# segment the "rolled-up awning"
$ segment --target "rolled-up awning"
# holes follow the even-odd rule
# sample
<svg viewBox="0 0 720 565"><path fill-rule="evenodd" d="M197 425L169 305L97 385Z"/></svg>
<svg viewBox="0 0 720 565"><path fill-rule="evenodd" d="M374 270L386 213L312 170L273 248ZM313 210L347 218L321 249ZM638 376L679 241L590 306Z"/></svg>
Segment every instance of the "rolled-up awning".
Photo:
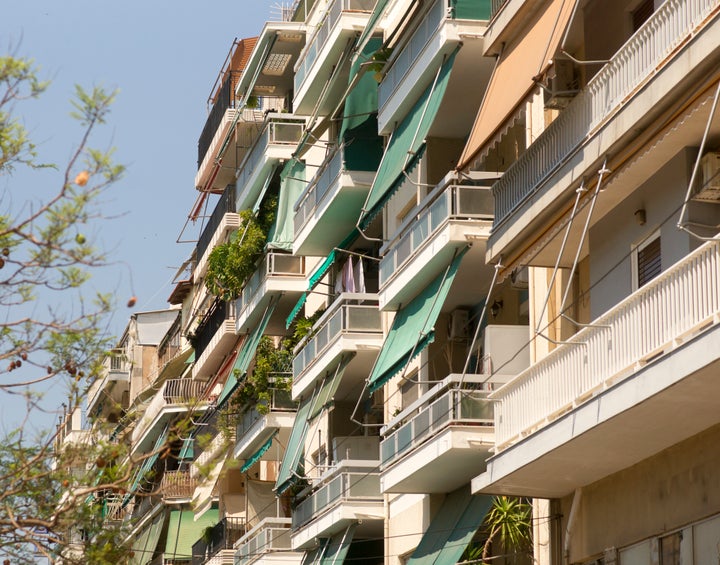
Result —
<svg viewBox="0 0 720 565"><path fill-rule="evenodd" d="M249 470L270 448L274 439L278 432L277 429L264 444L252 455L247 459L241 468L240 472L245 472Z"/></svg>
<svg viewBox="0 0 720 565"><path fill-rule="evenodd" d="M459 170L467 167L496 142L498 133L503 131L505 123L519 111L519 106L525 101L536 85L535 78L547 71L558 48L571 17L576 0L551 0L533 16L526 33L517 33L513 41L506 45L500 56L477 116L471 133L457 166Z"/></svg>
<svg viewBox="0 0 720 565"><path fill-rule="evenodd" d="M315 397L311 396L301 401L299 406L282 461L278 473L275 489L277 494L280 495L294 483L294 476L297 472L300 464L304 449L304 444L308 429L308 418Z"/></svg>
<svg viewBox="0 0 720 565"><path fill-rule="evenodd" d="M471 495L467 485L448 494L443 504L425 532L419 544L407 562L407 565L455 565L481 525L492 504L492 497L483 495Z"/></svg>
<svg viewBox="0 0 720 565"><path fill-rule="evenodd" d="M136 539L131 542L131 549L132 553L129 561L130 565L146 565L152 561L154 552L157 548L162 529L166 518L166 512L162 511L155 517L151 523L144 528L142 532Z"/></svg>
<svg viewBox="0 0 720 565"><path fill-rule="evenodd" d="M400 371L434 339L434 327L467 247L455 256L445 271L434 280L416 297L396 314L393 323L377 359L367 383L368 391L373 392L381 387Z"/></svg>

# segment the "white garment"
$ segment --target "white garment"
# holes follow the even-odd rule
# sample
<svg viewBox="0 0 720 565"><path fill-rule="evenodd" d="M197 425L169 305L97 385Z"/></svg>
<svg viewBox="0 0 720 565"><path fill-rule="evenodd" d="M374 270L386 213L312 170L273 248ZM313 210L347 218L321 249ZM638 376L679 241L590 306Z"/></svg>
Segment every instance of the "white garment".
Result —
<svg viewBox="0 0 720 565"><path fill-rule="evenodd" d="M364 274L364 269L362 257L361 256L358 260L357 268L355 272L355 292L360 293L365 293L366 291L365 281Z"/></svg>

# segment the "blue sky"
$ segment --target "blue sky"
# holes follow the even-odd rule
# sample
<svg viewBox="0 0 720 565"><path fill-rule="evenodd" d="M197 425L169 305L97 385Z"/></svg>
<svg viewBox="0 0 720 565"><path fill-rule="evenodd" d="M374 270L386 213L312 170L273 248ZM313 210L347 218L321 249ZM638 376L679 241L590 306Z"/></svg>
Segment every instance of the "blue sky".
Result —
<svg viewBox="0 0 720 565"><path fill-rule="evenodd" d="M4 2L0 24L0 46L4 55L13 47L16 54L33 58L40 67L42 77L53 81L39 103L32 103L24 118L44 162L66 163L81 130L68 114L75 83L88 87L97 85L120 90L107 124L94 144L102 148L116 146L116 161L127 166L126 177L111 189L104 201L104 214L109 217L89 237L95 238L116 265L94 275L93 283L98 290L112 292L117 298L117 308L112 321L112 331L120 334L131 312L124 304L132 294L130 277L138 300L133 310L165 309L176 269L189 255L194 245L175 243L197 195L193 182L197 166L197 140L207 116L206 99L234 39L258 35L266 19L278 19L278 0L178 1L170 2L162 0L113 2L81 0L17 0ZM2 194L33 194L55 179L50 172L0 180ZM12 413L5 398L0 400L4 404L0 424ZM190 226L183 239L196 239L198 231Z"/></svg>

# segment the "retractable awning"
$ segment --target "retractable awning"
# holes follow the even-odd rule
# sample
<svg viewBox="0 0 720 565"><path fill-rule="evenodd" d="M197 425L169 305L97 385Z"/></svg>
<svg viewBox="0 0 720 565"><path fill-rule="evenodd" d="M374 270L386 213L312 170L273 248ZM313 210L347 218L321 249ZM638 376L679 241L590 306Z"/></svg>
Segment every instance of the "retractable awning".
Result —
<svg viewBox="0 0 720 565"><path fill-rule="evenodd" d="M267 247L274 249L292 250L294 235L294 205L307 184L305 180L306 167L304 162L296 159L290 159L285 165L281 173L281 179L276 218L268 236Z"/></svg>
<svg viewBox="0 0 720 565"><path fill-rule="evenodd" d="M218 523L219 519L218 508L209 510L196 520L193 510L171 510L164 554L165 559L185 560L190 561L192 557L192 547L195 542L201 539L204 531Z"/></svg>
<svg viewBox="0 0 720 565"><path fill-rule="evenodd" d="M227 400L238 387L241 380L246 374L252 360L254 356L259 343L277 303L272 301L268 306L261 320L245 340L239 352L234 365L228 376L222 391L217 400L217 408L222 407Z"/></svg>
<svg viewBox="0 0 720 565"><path fill-rule="evenodd" d="M456 255L446 269L421 292L418 296L397 312L390 330L377 359L367 383L367 387L370 392L376 391L400 371L434 339L434 326L446 299L462 259L468 248L465 248Z"/></svg>
<svg viewBox="0 0 720 565"><path fill-rule="evenodd" d="M551 0L534 15L526 33L519 33L502 51L492 76L469 138L456 168L463 169L492 146L504 129L504 124L518 112L520 106L536 86L536 78L547 71L558 48L571 17L576 0Z"/></svg>
<svg viewBox="0 0 720 565"><path fill-rule="evenodd" d="M481 525L492 504L492 497L482 495L470 495L469 486L465 486L447 495L446 499L424 534L419 544L407 562L407 565L455 565Z"/></svg>
<svg viewBox="0 0 720 565"><path fill-rule="evenodd" d="M409 112L393 132L379 167L360 218L360 227L366 228L401 184L405 172L410 170L419 157L429 131L442 102L450 77L457 49L442 63L433 82L423 93Z"/></svg>
<svg viewBox="0 0 720 565"><path fill-rule="evenodd" d="M337 366L333 373L326 376L320 388L317 396L309 415L310 420L314 418L325 408L331 404L341 382L344 371L353 356L351 355L345 355Z"/></svg>
<svg viewBox="0 0 720 565"><path fill-rule="evenodd" d="M266 442L252 455L247 459L241 468L241 472L245 472L251 468L269 449L271 446L275 437L278 433L277 429Z"/></svg>
<svg viewBox="0 0 720 565"><path fill-rule="evenodd" d="M156 462L160 454L161 447L166 443L169 435L169 424L167 424L161 433L157 438L150 455L145 458L140 466L135 473L130 487L127 494L125 496L122 506L125 507L129 502L139 487L141 482L152 468Z"/></svg>
<svg viewBox="0 0 720 565"><path fill-rule="evenodd" d="M131 547L133 554L130 558L129 565L146 565L152 561L154 552L157 548L159 540L166 516L166 512L160 512L160 514L154 518L151 524L143 530L141 534L132 542Z"/></svg>
<svg viewBox="0 0 720 565"><path fill-rule="evenodd" d="M299 406L282 461L278 473L275 489L277 494L281 494L294 483L294 476L297 472L300 465L304 449L304 444L308 429L308 418L314 402L314 395L302 400Z"/></svg>

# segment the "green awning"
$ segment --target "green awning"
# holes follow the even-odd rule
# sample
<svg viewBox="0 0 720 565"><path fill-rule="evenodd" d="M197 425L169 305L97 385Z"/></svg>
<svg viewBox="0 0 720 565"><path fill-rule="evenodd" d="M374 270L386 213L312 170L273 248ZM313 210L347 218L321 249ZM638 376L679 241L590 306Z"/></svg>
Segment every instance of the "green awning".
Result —
<svg viewBox="0 0 720 565"><path fill-rule="evenodd" d="M306 167L304 162L291 158L285 165L281 174L281 181L278 199L278 206L275 221L269 232L267 247L274 249L292 250L294 235L294 206L300 195L306 187L305 176Z"/></svg>
<svg viewBox="0 0 720 565"><path fill-rule="evenodd" d="M192 352L185 362L186 364L190 364L194 363L195 359L195 351L192 351Z"/></svg>
<svg viewBox="0 0 720 565"><path fill-rule="evenodd" d="M356 527L356 523L352 523L342 532L337 534L331 538L325 546L325 550L320 561L320 565L341 565L344 561L347 555L350 544Z"/></svg>
<svg viewBox="0 0 720 565"><path fill-rule="evenodd" d="M449 79L457 50L448 56L440 68L434 81L423 93L409 112L393 132L379 167L361 215L360 226L366 228L399 186L404 178L403 172L407 172L417 159L443 99Z"/></svg>
<svg viewBox="0 0 720 565"><path fill-rule="evenodd" d="M241 468L241 472L245 472L251 468L264 454L268 451L272 444L274 439L278 432L277 429L266 442L250 457L249 457Z"/></svg>
<svg viewBox="0 0 720 565"><path fill-rule="evenodd" d="M192 556L192 547L194 543L201 539L205 529L219 523L219 509L213 508L207 511L196 520L193 510L172 510L170 514L167 538L164 554L164 559L190 560Z"/></svg>
<svg viewBox="0 0 720 565"><path fill-rule="evenodd" d="M382 40L378 38L371 38L355 59L351 67L349 75L349 83L353 86L345 100L342 122L339 137L343 144L344 169L355 171L376 171L383 155L383 139L378 134L377 114L378 110L378 84L372 72L366 72L362 65L371 60L372 56L382 45Z"/></svg>
<svg viewBox="0 0 720 565"><path fill-rule="evenodd" d="M483 495L471 495L469 487L465 486L447 495L446 499L426 530L419 544L408 561L406 565L455 565L475 533L481 525L492 504L492 497Z"/></svg>
<svg viewBox="0 0 720 565"><path fill-rule="evenodd" d="M221 408L231 395L237 388L240 382L245 376L256 351L258 345L278 301L269 304L262 318L258 324L246 338L238 354L233 367L229 373L222 391L217 400L217 408Z"/></svg>
<svg viewBox="0 0 720 565"><path fill-rule="evenodd" d="M192 435L184 440L180 451L178 457L179 460L194 460L194 436Z"/></svg>
<svg viewBox="0 0 720 565"><path fill-rule="evenodd" d="M358 45L362 47L363 45L372 34L374 32L375 28L381 17L384 10L388 3L388 0L377 0L372 12L358 41Z"/></svg>
<svg viewBox="0 0 720 565"><path fill-rule="evenodd" d="M327 545L329 541L329 538L320 538L318 541L318 546L312 550L305 553L302 560L301 565L319 565L321 561Z"/></svg>
<svg viewBox="0 0 720 565"><path fill-rule="evenodd" d="M308 430L308 417L314 403L314 397L311 395L300 403L281 464L278 473L275 489L276 493L280 495L294 483L294 476L298 471L303 453L304 449L305 438Z"/></svg>
<svg viewBox="0 0 720 565"><path fill-rule="evenodd" d="M491 15L491 0L450 0L450 7L452 11L452 17L455 19L480 20L489 20Z"/></svg>
<svg viewBox="0 0 720 565"><path fill-rule="evenodd" d="M316 267L309 277L308 286L308 290L303 293L286 320L286 328L289 328L292 323L299 313L302 307L305 303L309 294L327 273L335 261L338 249L345 249L351 245L359 235L357 228L354 228L336 248L334 248L321 264Z"/></svg>
<svg viewBox="0 0 720 565"><path fill-rule="evenodd" d="M167 424L160 435L157 438L150 455L145 458L135 473L129 489L123 501L123 508L127 505L139 487L141 482L152 468L160 455L160 449L167 441L169 433L169 424Z"/></svg>
<svg viewBox="0 0 720 565"><path fill-rule="evenodd" d="M320 389L309 415L309 419L315 418L321 411L332 403L333 398L336 393L342 379L345 368L352 358L352 356L348 355L340 361L333 373L326 376Z"/></svg>
<svg viewBox="0 0 720 565"><path fill-rule="evenodd" d="M265 195L275 175L276 166L273 166L268 173L263 185L253 205L252 210L253 213L256 217L260 208ZM236 204L237 208L240 210L244 209L246 204L238 201Z"/></svg>
<svg viewBox="0 0 720 565"><path fill-rule="evenodd" d="M152 521L132 543L132 550L134 554L129 560L130 565L145 565L152 561L153 555L157 547L166 516L164 510Z"/></svg>
<svg viewBox="0 0 720 565"><path fill-rule="evenodd" d="M367 385L370 392L377 390L402 369L434 339L434 326L448 294L461 261L468 248L464 248L454 258L447 268L407 305L398 311L371 373Z"/></svg>

